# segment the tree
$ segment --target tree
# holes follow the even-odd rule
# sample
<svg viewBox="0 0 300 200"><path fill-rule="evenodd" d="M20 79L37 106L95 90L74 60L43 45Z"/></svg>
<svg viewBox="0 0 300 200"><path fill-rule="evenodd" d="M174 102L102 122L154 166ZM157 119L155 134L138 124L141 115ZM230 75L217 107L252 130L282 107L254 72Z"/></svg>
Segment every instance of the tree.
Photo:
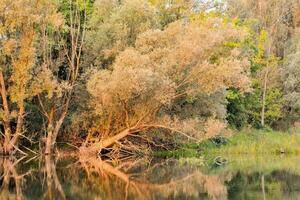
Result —
<svg viewBox="0 0 300 200"><path fill-rule="evenodd" d="M251 29L256 33L256 38L258 38L257 45L257 52L252 62L257 66L261 66L257 69L259 69L253 78L254 85L259 87L254 90L259 90L261 94L261 98L260 102L261 106L260 117L260 123L262 127L265 126L266 116L269 114L268 125L272 125L272 123L282 117L282 103L279 105L282 100L282 89L279 76L280 72L280 61L285 55L285 47L288 43L291 37L291 34L295 23L296 7L299 6L297 1L277 1L271 0L263 1L259 0L243 1L228 0L227 12L231 17L240 19L245 22L255 19L256 23ZM251 110L252 113L257 111Z"/></svg>
<svg viewBox="0 0 300 200"><path fill-rule="evenodd" d="M287 113L289 116L291 122L295 121L299 119L298 115L299 115L300 106L299 97L300 93L299 88L300 84L299 79L300 75L299 72L299 62L300 64L299 55L299 40L298 42L299 37L295 34L293 41L294 41L294 45L290 47L290 52L285 61L283 69L283 74L284 94L285 108Z"/></svg>
<svg viewBox="0 0 300 200"><path fill-rule="evenodd" d="M119 52L124 50L128 46L133 46L135 42L137 35L151 28L156 27L156 16L154 8L147 1L133 0L126 0L122 1L114 0L99 0L94 3L93 12L89 20L88 27L87 36L84 59L85 66L94 66L106 68L113 62L115 57Z"/></svg>
<svg viewBox="0 0 300 200"><path fill-rule="evenodd" d="M227 87L234 87L242 89L247 89L249 81L247 77L247 70L248 62L244 59L240 59L240 54L237 48L230 49L223 46L226 41L236 41L241 39L242 31L235 28L232 24L223 22L221 18L209 18L201 21L193 21L189 23L178 21L171 24L164 30L150 30L139 35L134 48L128 48L119 55L113 65L111 70L92 70L86 87L90 95L90 105L94 114L94 125L86 139L85 145L91 153L108 147L129 135L153 129L160 129L180 133L189 138L195 138L202 139L214 136L224 126L212 120L207 121L211 126L200 131L195 127L207 120L192 118L185 119L179 123L176 116L163 112L163 108L171 106L176 99L183 97L193 97L199 94L213 94Z"/></svg>
<svg viewBox="0 0 300 200"><path fill-rule="evenodd" d="M39 1L19 0L13 1L9 0L5 0L1 3L0 10L0 41L1 45L0 54L1 69L0 76L1 98L1 121L4 131L4 141L1 145L0 151L5 154L9 154L18 149L18 142L20 137L24 137L24 116L26 113L26 103L33 95L30 89L30 84L33 78L32 73L36 63L36 49L35 44L37 27L45 23L51 23L55 25L57 15L51 11L52 4L47 1ZM45 8L49 8L48 12Z"/></svg>
<svg viewBox="0 0 300 200"><path fill-rule="evenodd" d="M68 11L63 14L66 16L60 16L62 30L47 26L43 26L40 33L41 37L40 45L41 57L39 65L35 71L36 77L31 85L32 91L35 95L40 106L41 110L47 121L46 124L45 154L50 154L53 152L57 138L69 110L74 92L75 86L80 75L81 61L85 39L87 17L88 13L89 1L64 1L64 3L60 9Z"/></svg>
<svg viewBox="0 0 300 200"><path fill-rule="evenodd" d="M290 38L295 18L297 6L299 6L298 0L235 0L227 0L227 13L233 18L238 18L244 20L252 19L256 19L258 23L256 29L257 31L264 30L267 32L268 36L266 43L266 54L270 54L274 53L275 56L284 57L284 52L285 44Z"/></svg>

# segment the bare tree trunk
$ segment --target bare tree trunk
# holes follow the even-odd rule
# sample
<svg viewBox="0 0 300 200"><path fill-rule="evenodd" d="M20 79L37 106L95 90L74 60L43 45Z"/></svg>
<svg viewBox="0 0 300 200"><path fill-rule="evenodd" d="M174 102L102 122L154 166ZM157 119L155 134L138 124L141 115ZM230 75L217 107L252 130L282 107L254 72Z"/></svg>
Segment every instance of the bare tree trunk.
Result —
<svg viewBox="0 0 300 200"><path fill-rule="evenodd" d="M263 200L266 200L265 187L265 180L264 175L262 175L261 180L261 184L263 196Z"/></svg>
<svg viewBox="0 0 300 200"><path fill-rule="evenodd" d="M5 154L9 154L10 152L9 146L10 148L11 133L10 120L9 118L10 114L9 107L7 99L7 93L4 78L3 73L4 72L0 71L0 77L1 93L3 108L4 111L3 120L5 134L3 146L3 153Z"/></svg>
<svg viewBox="0 0 300 200"><path fill-rule="evenodd" d="M124 138L130 134L135 132L131 129L126 129L121 132L117 134L114 136L108 138L104 140L94 144L86 148L87 147L81 147L81 154L95 154L103 149L108 147L112 145L116 142Z"/></svg>
<svg viewBox="0 0 300 200"><path fill-rule="evenodd" d="M3 145L2 150L4 154L10 154L13 150L19 139L22 134L23 123L23 119L25 111L24 102L21 102L19 106L19 110L16 130L13 136L12 138L12 136L10 122L10 113L9 106L7 98L7 92L4 79L3 73L4 72L0 71L0 84L1 88L0 88L3 107L4 113L3 117L4 131L4 141Z"/></svg>
<svg viewBox="0 0 300 200"><path fill-rule="evenodd" d="M47 133L45 147L45 152L46 156L47 154L51 154L53 150L52 146L53 140L53 127L52 122L49 122L47 129Z"/></svg>
<svg viewBox="0 0 300 200"><path fill-rule="evenodd" d="M56 143L56 139L58 135L60 129L64 119L63 117L62 119L58 121L54 129L52 124L49 124L47 130L47 134L45 146L45 154L49 154L53 153L55 144Z"/></svg>
<svg viewBox="0 0 300 200"><path fill-rule="evenodd" d="M265 110L266 100L267 86L268 76L269 70L268 67L265 73L264 79L263 90L262 103L261 118L261 124L263 128L265 125Z"/></svg>
<svg viewBox="0 0 300 200"><path fill-rule="evenodd" d="M165 129L171 131L179 133L190 139L196 140L199 141L195 138L194 138L179 130L174 129L169 127L158 124L143 125L139 125L135 124L137 125L128 128L120 132L115 135L101 141L93 144L87 147L86 146L82 146L80 149L80 153L83 155L88 154L96 154L100 152L101 150L109 147L131 134L137 133L141 131L144 131L148 129L155 128Z"/></svg>
<svg viewBox="0 0 300 200"><path fill-rule="evenodd" d="M45 146L45 154L49 154L53 153L54 147L61 127L63 123L67 113L68 107L68 105L66 105L65 111L63 111L58 121L55 121L54 118L54 109L53 107L49 115L48 121L47 134ZM54 124L55 122L55 126Z"/></svg>
<svg viewBox="0 0 300 200"><path fill-rule="evenodd" d="M66 107L66 111L63 112L60 118L56 123L55 127L53 131L52 142L52 146L54 146L57 139L57 137L61 128L62 125L66 116L67 112L68 107L67 109Z"/></svg>
<svg viewBox="0 0 300 200"><path fill-rule="evenodd" d="M11 146L17 145L17 143L20 137L23 133L22 134L23 130L23 126L24 118L25 109L23 101L20 105L18 117L17 121L17 125L15 133L11 141Z"/></svg>
<svg viewBox="0 0 300 200"><path fill-rule="evenodd" d="M79 75L78 76L80 66L80 62L82 54L82 47L83 49L85 35L87 18L86 7L84 9L84 21L82 26L81 21L81 16L79 12L78 7L73 8L74 6L71 0L69 0L70 12L70 33L71 45L70 50L65 46L66 55L68 59L69 72L67 76L67 80L71 86L71 90L65 91L65 98L62 99L62 110L58 109L56 110L61 110L57 114L52 116L48 115L44 108L44 114L48 117L49 123L48 122L47 136L46 141L45 154L49 154L52 153L54 147L60 130L68 112L70 103L72 96L73 88L75 87L75 83ZM46 34L44 34L44 44L47 44ZM41 106L43 107L43 104L40 99ZM47 58L46 53L43 57ZM49 120L49 116L51 117L51 121ZM44 51L46 49L44 46Z"/></svg>

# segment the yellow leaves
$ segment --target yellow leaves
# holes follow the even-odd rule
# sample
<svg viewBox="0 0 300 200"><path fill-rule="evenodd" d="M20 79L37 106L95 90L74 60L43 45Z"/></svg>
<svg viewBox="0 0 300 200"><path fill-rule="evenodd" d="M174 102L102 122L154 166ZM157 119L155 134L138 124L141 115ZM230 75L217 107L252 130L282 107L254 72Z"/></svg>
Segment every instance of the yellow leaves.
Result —
<svg viewBox="0 0 300 200"><path fill-rule="evenodd" d="M49 18L46 20L50 23L48 24L52 24L55 28L58 28L65 24L64 18L63 18L62 14L58 13L54 13L46 18Z"/></svg>
<svg viewBox="0 0 300 200"><path fill-rule="evenodd" d="M16 38L19 40L15 52L11 57L13 58L11 69L13 73L12 74L10 78L10 80L12 83L11 88L10 86L9 91L11 95L11 100L14 102L22 102L26 97L26 87L28 83L31 78L31 73L30 73L35 61L35 50L33 46L33 43L35 34L32 27L23 27L23 32L21 32L19 38Z"/></svg>
<svg viewBox="0 0 300 200"><path fill-rule="evenodd" d="M14 110L12 112L11 110L10 117L10 118L14 119L18 117L18 111Z"/></svg>
<svg viewBox="0 0 300 200"><path fill-rule="evenodd" d="M16 110L12 110L9 114L8 118L11 119L16 119L18 116L18 111ZM3 109L1 107L0 110L0 122L1 124L4 117L5 113Z"/></svg>
<svg viewBox="0 0 300 200"><path fill-rule="evenodd" d="M157 121L153 123L156 124L163 124L163 126L168 127L172 132L172 129L175 134L177 132L186 134L198 140L199 142L206 139L212 138L223 133L226 130L227 124L219 120L213 118L203 119L196 118L180 119L175 116L176 117L171 117L167 115L165 115L162 117L157 119Z"/></svg>
<svg viewBox="0 0 300 200"><path fill-rule="evenodd" d="M71 86L67 82L63 81L59 83L54 76L51 70L50 70L46 65L42 66L41 71L38 72L31 82L28 91L28 97L30 97L38 95L44 92L48 93L46 97L50 99L54 97L61 97L63 91L70 90Z"/></svg>
<svg viewBox="0 0 300 200"><path fill-rule="evenodd" d="M8 56L12 54L16 47L16 40L14 39L8 39L8 40L3 42L2 45L3 45L3 49L1 50L3 50L3 54Z"/></svg>
<svg viewBox="0 0 300 200"><path fill-rule="evenodd" d="M108 0L99 0L95 2L93 12L88 24L89 28L87 32L87 42L86 46L90 50L85 53L85 59L88 65L92 64L97 65L104 63L111 63L111 62L119 52L123 51L126 47L134 45L137 35L155 26L157 21L155 17L155 10L147 1L133 0L125 0L120 3L116 0L112 1ZM99 62L101 58L102 63Z"/></svg>
<svg viewBox="0 0 300 200"><path fill-rule="evenodd" d="M214 54L225 43L233 41L236 43L242 38L244 32L234 29L231 24L224 24L219 19L209 19L207 22L198 24L197 22L184 25L179 22L172 23L167 27L165 31L149 31L141 35L136 42L136 48L144 54L147 54L151 60L151 64L160 72L166 74L174 81L179 84L183 82L186 87L193 87L186 90L194 93L200 92L213 93L219 89L225 87L230 87L247 88L249 84L247 73L249 63L244 60L239 60L240 53L237 49L238 45L230 47L232 50L226 53L224 48L222 54ZM209 61L212 55L216 55L219 61L211 64ZM216 30L214 24L221 24Z"/></svg>
<svg viewBox="0 0 300 200"><path fill-rule="evenodd" d="M2 20L2 24L0 32L0 37L2 37L1 44L3 47L0 56L6 56L9 58L7 62L2 65L13 73L10 74L6 74L6 79L10 82L8 90L10 97L10 101L20 104L27 98L32 96L29 86L31 84L33 68L35 66L36 56L35 48L34 44L36 37L37 26L53 24L56 27L60 26L64 23L61 14L56 13L56 8L54 3L50 1L26 0L2 0L0 8L0 16Z"/></svg>
<svg viewBox="0 0 300 200"><path fill-rule="evenodd" d="M225 123L215 119L211 118L210 118L206 121L205 126L205 137L208 138L212 138L216 136L221 134L225 129L226 128L226 124Z"/></svg>

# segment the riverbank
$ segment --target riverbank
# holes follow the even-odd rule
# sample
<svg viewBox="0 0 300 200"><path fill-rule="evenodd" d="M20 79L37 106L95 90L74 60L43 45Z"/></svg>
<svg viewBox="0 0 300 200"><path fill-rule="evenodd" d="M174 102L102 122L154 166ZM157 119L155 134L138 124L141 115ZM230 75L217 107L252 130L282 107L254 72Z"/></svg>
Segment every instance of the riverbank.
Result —
<svg viewBox="0 0 300 200"><path fill-rule="evenodd" d="M202 143L193 143L181 145L180 147L172 151L168 151L154 152L155 156L162 157L173 157L177 158L184 157L215 156L221 156L235 154L246 154L255 155L270 154L274 155L279 154L289 154L296 155L300 154L300 132L294 131L292 133L261 130L248 130L235 133L232 137L226 138L219 138L216 140L209 140Z"/></svg>

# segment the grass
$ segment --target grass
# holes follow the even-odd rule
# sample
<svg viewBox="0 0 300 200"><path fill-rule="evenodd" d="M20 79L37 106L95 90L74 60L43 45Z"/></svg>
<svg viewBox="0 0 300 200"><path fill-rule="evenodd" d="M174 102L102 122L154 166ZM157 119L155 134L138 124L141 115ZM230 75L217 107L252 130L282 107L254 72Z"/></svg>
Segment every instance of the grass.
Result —
<svg viewBox="0 0 300 200"><path fill-rule="evenodd" d="M170 157L176 158L189 157L199 157L204 155L206 157L220 155L220 156L245 154L254 155L263 155L267 154L270 155L287 154L296 155L300 154L300 133L288 133L272 131L264 130L248 130L235 133L232 137L228 138L226 144L217 146L210 139L202 143L183 144L178 149L171 151L167 151L155 152L155 156L167 158Z"/></svg>
<svg viewBox="0 0 300 200"><path fill-rule="evenodd" d="M296 134L284 133L280 132L257 130L255 130L250 132L248 131L236 133L235 135L228 139L228 143L219 147L216 147L204 149L205 154L218 154L222 155L231 154L273 154L300 154L300 134Z"/></svg>
<svg viewBox="0 0 300 200"><path fill-rule="evenodd" d="M192 144L184 144L180 146L180 148L170 151L158 151L154 152L154 156L162 158L178 158L176 159L183 158L187 158L198 157L202 155L198 149L199 144L190 143Z"/></svg>

